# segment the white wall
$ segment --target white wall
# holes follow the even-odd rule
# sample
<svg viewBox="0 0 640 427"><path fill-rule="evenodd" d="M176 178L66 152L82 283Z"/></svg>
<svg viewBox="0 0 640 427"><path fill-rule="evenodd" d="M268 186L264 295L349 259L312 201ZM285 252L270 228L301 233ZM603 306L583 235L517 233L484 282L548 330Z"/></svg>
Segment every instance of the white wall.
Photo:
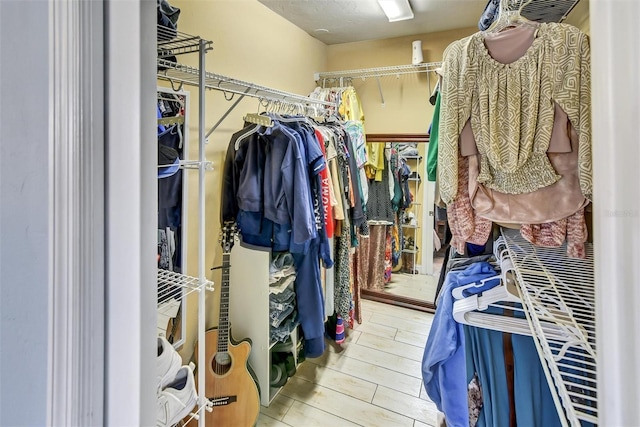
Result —
<svg viewBox="0 0 640 427"><path fill-rule="evenodd" d="M594 179L594 224L596 300L599 426L637 426L640 421L640 279L638 264L640 258L640 192L638 169L640 162L640 146L638 142L638 120L640 116L640 49L638 45L640 38L640 3L636 0L591 0L592 95Z"/></svg>
<svg viewBox="0 0 640 427"><path fill-rule="evenodd" d="M48 3L39 1L1 0L0 6L0 250L0 426L42 426L46 424L47 405L48 307L49 186L48 87L49 78L48 45Z"/></svg>

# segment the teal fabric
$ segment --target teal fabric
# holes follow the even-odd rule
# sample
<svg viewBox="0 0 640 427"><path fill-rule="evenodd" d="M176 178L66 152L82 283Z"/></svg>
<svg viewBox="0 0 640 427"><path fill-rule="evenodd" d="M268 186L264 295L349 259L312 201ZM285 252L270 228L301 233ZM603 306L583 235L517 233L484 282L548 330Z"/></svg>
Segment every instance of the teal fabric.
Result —
<svg viewBox="0 0 640 427"><path fill-rule="evenodd" d="M475 427L500 427L509 425L509 401L506 372L504 362L503 332L464 325L465 340L467 380L469 383L476 372L482 391L483 406ZM535 344L532 337L512 334L511 338L514 358L514 391L516 422L517 426L538 427L558 427L562 425L554 404L553 400ZM490 308L486 311L493 314L501 314L501 309ZM588 423L582 423L583 427L593 427Z"/></svg>
<svg viewBox="0 0 640 427"><path fill-rule="evenodd" d="M427 160L427 180L435 183L437 175L438 149L439 127L440 108L441 98L441 94L438 90L436 99L435 108L432 120L431 130L428 147Z"/></svg>
<svg viewBox="0 0 640 427"><path fill-rule="evenodd" d="M464 330L466 350L466 364L467 384L472 380L474 372L478 374L478 379L482 392L483 405L475 427L508 427L510 415L509 397L507 387L507 376L504 362L503 341L503 332L465 325ZM528 427L534 426L524 424Z"/></svg>

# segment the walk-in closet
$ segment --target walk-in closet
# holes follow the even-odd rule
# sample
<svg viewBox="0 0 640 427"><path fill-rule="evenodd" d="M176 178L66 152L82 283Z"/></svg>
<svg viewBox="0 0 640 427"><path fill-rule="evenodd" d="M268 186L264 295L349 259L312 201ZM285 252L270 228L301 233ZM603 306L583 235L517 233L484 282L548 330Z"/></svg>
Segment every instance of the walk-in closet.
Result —
<svg viewBox="0 0 640 427"><path fill-rule="evenodd" d="M634 126L640 114L639 3L634 0L173 0L31 1L1 0L0 5L0 236L1 327L0 368L0 425L208 427L515 427L640 427L640 294L639 287L640 191L634 176L640 157Z"/></svg>

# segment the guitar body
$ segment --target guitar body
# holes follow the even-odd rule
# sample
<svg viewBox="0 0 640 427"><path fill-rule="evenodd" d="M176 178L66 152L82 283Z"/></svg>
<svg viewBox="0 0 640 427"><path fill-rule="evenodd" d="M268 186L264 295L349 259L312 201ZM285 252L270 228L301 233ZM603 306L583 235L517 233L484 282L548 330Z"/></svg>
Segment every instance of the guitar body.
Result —
<svg viewBox="0 0 640 427"><path fill-rule="evenodd" d="M205 349L207 365L205 367L206 387L206 397L214 403L213 412L203 411L206 421L206 426L217 427L251 427L256 424L260 408L260 400L257 386L249 370L248 359L251 349L249 340L234 342L230 337L225 354L221 358L223 363L219 363L216 358L219 337L218 329L214 328L205 332ZM191 427L197 427L199 421L193 420L187 425ZM198 350L198 343L195 348L196 355Z"/></svg>
<svg viewBox="0 0 640 427"><path fill-rule="evenodd" d="M256 424L260 408L260 401L258 387L250 371L248 360L251 349L250 339L239 342L233 341L230 331L229 320L229 293L230 252L238 233L237 226L233 223L224 223L221 229L221 240L223 251L222 278L220 286L220 310L218 327L205 332L205 358L204 365L197 368L205 370L205 397L213 404L212 412L205 410L200 412L200 416L205 418L205 425L209 427L252 427ZM194 419L188 423L188 427L198 427L198 421ZM196 343L194 354L198 354L198 347L200 343Z"/></svg>

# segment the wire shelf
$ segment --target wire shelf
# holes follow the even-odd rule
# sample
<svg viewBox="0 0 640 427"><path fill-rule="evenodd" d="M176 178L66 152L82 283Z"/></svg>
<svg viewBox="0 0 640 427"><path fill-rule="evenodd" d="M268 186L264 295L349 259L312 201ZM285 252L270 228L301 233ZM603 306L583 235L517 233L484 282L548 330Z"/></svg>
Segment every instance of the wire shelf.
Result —
<svg viewBox="0 0 640 427"><path fill-rule="evenodd" d="M205 279L203 283L197 278L192 277L171 271L162 269L157 269L157 298L158 305L171 299L177 299L187 295L192 292L203 290L214 291L214 283Z"/></svg>
<svg viewBox="0 0 640 427"><path fill-rule="evenodd" d="M199 52L201 39L199 36L195 36L179 32L160 25L157 25L157 50L158 58L165 58L188 53L194 53ZM204 40L207 51L211 48L212 42Z"/></svg>
<svg viewBox="0 0 640 427"><path fill-rule="evenodd" d="M408 74L424 73L434 71L442 66L442 62L433 62L414 65L402 65L383 67L361 69L326 72L320 72L315 74L314 77L315 81L337 79L354 79L359 78L363 79L376 77L389 76L396 76Z"/></svg>
<svg viewBox="0 0 640 427"><path fill-rule="evenodd" d="M545 248L534 246L523 238L517 230L502 230L515 269L525 312L534 333L533 337L563 425L581 426L581 420L597 424L596 340L593 246L586 243L586 259L573 259L566 256L566 244L559 248ZM550 334L543 324L556 324L560 333Z"/></svg>
<svg viewBox="0 0 640 427"><path fill-rule="evenodd" d="M316 106L322 109L330 109L335 110L336 104L280 90L267 87L225 76L209 72L205 72L205 87L208 89L222 91L231 94L236 94L258 98L274 102L280 102L293 105ZM158 66L163 70L158 72L157 77L163 80L197 86L199 83L199 77L200 73L198 68L188 66L174 62L161 59L158 59Z"/></svg>

